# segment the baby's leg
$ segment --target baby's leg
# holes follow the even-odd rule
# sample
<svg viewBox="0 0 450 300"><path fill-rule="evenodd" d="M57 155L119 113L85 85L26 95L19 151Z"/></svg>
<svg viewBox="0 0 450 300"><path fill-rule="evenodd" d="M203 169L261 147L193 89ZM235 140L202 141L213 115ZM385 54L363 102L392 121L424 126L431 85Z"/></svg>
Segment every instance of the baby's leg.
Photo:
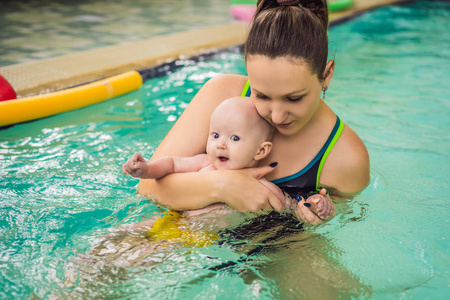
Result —
<svg viewBox="0 0 450 300"><path fill-rule="evenodd" d="M183 212L183 217L189 217L198 215L206 213L218 208L225 206L225 204L221 203L215 203L213 204L212 204L200 209L190 210Z"/></svg>
<svg viewBox="0 0 450 300"><path fill-rule="evenodd" d="M130 229L135 230L141 231L140 230L146 231L150 229L154 224L157 219L155 218L150 218L138 223L131 224Z"/></svg>

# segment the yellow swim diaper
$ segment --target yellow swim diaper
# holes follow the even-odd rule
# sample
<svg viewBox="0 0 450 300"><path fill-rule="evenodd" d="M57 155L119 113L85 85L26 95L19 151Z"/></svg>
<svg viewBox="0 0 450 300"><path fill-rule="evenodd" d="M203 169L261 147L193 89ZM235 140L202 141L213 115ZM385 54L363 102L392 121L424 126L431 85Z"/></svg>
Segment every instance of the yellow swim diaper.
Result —
<svg viewBox="0 0 450 300"><path fill-rule="evenodd" d="M165 240L173 242L182 242L185 246L192 247L201 247L210 246L219 237L216 233L204 230L200 230L194 231L188 229L180 228L179 223L181 218L181 214L175 211L170 211L164 216L157 220L156 221L151 229L148 230L146 236L150 238L155 241L161 240Z"/></svg>

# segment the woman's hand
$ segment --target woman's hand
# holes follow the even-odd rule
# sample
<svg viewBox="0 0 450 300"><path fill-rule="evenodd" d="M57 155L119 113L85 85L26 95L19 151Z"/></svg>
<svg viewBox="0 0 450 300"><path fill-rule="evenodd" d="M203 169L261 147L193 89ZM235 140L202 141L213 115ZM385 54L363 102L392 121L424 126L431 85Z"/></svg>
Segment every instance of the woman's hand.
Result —
<svg viewBox="0 0 450 300"><path fill-rule="evenodd" d="M335 210L330 198L327 193L326 189L323 188L319 193L311 196L305 201L301 196L297 195L297 200L299 201L295 210L295 213L298 219L311 224L317 225L330 220L336 215L336 210Z"/></svg>
<svg viewBox="0 0 450 300"><path fill-rule="evenodd" d="M265 167L250 168L239 170L222 171L221 178L222 187L218 196L218 201L226 203L229 206L239 211L257 211L266 209L282 211L285 208L280 200L272 191L258 180L273 171L273 167L269 166L263 166Z"/></svg>
<svg viewBox="0 0 450 300"><path fill-rule="evenodd" d="M292 198L289 194L285 193L277 186L271 182L264 178L260 178L259 181L263 184L270 190L274 193L283 205L283 211L292 213L295 209L298 203L295 199Z"/></svg>
<svg viewBox="0 0 450 300"><path fill-rule="evenodd" d="M126 175L131 175L132 177L139 178L144 178L147 172L147 167L146 160L138 153L134 153L134 154L127 162L123 164L122 169L123 173Z"/></svg>

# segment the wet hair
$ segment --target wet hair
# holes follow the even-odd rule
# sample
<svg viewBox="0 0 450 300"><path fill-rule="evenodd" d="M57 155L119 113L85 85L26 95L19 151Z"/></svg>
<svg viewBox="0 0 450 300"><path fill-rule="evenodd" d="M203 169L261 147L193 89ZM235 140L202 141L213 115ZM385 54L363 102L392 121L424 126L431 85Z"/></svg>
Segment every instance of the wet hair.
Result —
<svg viewBox="0 0 450 300"><path fill-rule="evenodd" d="M295 62L306 62L310 68L311 72L317 75L320 81L324 80L324 73L327 62L328 54L328 39L327 35L328 21L328 8L326 0L258 0L257 5L257 9L246 40L244 53L246 61L250 55L261 55L266 56L272 59L283 57L291 59Z"/></svg>

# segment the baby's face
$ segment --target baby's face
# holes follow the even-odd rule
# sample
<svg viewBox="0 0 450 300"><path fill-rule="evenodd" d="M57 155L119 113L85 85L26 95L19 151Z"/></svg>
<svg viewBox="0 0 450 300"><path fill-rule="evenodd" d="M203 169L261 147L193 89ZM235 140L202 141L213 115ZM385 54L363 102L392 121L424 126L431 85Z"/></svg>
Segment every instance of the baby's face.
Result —
<svg viewBox="0 0 450 300"><path fill-rule="evenodd" d="M208 157L213 165L218 169L238 169L255 166L256 162L254 158L260 148L263 141L264 141L257 129L251 127L248 122L242 114L215 114L211 119L210 130L207 145L207 151Z"/></svg>

